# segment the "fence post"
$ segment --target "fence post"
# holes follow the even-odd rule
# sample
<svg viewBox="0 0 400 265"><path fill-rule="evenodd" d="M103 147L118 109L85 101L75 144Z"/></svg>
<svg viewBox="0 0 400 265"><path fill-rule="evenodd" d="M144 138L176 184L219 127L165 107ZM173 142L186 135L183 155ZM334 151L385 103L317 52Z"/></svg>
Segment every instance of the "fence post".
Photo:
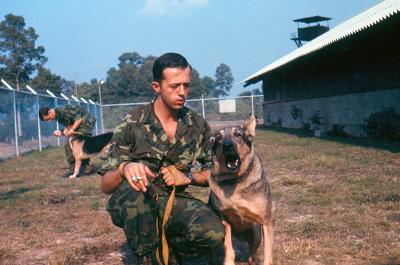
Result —
<svg viewBox="0 0 400 265"><path fill-rule="evenodd" d="M205 113L204 102L204 98L202 93L201 97L202 109L202 114L204 120L205 118Z"/></svg>
<svg viewBox="0 0 400 265"><path fill-rule="evenodd" d="M18 136L18 132L17 115L16 98L16 92L14 89L13 94L13 102L14 120L15 138L15 147L16 155L18 158L19 154L19 149Z"/></svg>
<svg viewBox="0 0 400 265"><path fill-rule="evenodd" d="M97 136L98 134L98 123L97 110L97 106L94 104L93 103L94 109L94 113L96 118L96 122L95 125L96 123L95 130Z"/></svg>
<svg viewBox="0 0 400 265"><path fill-rule="evenodd" d="M252 92L251 94L251 101L252 111L252 115L255 116L254 109L254 97Z"/></svg>
<svg viewBox="0 0 400 265"><path fill-rule="evenodd" d="M37 118L38 134L39 150L40 151L42 151L42 147L41 134L40 119L38 114L37 113ZM37 108L37 112L39 112L40 105L39 104L39 95L36 95L36 102Z"/></svg>
<svg viewBox="0 0 400 265"><path fill-rule="evenodd" d="M100 119L102 123L102 133L104 133L104 121L102 108L102 104L98 105L100 106Z"/></svg>
<svg viewBox="0 0 400 265"><path fill-rule="evenodd" d="M55 108L59 107L58 106L58 100L57 98L53 98L55 99ZM56 137L57 139L57 146L60 146L60 137ZM59 124L57 120L56 123L56 130L59 130Z"/></svg>

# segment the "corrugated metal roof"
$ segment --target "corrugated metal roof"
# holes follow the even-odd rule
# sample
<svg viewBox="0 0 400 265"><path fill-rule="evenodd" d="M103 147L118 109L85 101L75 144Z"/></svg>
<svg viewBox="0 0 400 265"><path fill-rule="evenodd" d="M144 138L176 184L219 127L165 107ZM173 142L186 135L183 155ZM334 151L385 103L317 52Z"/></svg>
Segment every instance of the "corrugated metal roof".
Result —
<svg viewBox="0 0 400 265"><path fill-rule="evenodd" d="M301 47L284 56L263 68L257 72L242 81L240 81L246 85L259 81L258 78L264 74L303 56L307 55L323 48L346 37L357 33L392 16L400 11L400 0L384 0L363 12L342 23L329 31L325 33Z"/></svg>

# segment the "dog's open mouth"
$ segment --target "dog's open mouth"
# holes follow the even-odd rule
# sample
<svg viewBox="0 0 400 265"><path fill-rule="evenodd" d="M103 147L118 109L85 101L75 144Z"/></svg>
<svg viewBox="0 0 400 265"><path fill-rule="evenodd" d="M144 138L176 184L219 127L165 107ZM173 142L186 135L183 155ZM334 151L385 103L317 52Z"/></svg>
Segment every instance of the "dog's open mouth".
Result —
<svg viewBox="0 0 400 265"><path fill-rule="evenodd" d="M226 167L230 170L235 170L239 168L240 164L240 157L235 154L229 154L225 156L225 163Z"/></svg>

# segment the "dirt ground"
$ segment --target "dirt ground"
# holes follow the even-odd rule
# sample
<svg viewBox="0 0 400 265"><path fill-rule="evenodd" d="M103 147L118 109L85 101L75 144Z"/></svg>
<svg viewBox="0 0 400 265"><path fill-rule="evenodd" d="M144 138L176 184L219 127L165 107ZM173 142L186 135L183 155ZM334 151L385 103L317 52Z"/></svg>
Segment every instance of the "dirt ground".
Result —
<svg viewBox="0 0 400 265"><path fill-rule="evenodd" d="M327 138L320 139L292 131L257 130L256 146L269 176L273 192L275 228L274 264L374 264L389 265L400 264L400 146L363 139ZM100 177L95 174L75 179L64 179L60 177L65 171L63 148L49 148L42 152L34 151L18 159L0 162L0 264L134 264L130 250L126 247L123 232L113 225L105 208L108 197L100 191ZM208 188L196 189L192 191L204 201L208 195ZM98 165L101 160L94 160Z"/></svg>

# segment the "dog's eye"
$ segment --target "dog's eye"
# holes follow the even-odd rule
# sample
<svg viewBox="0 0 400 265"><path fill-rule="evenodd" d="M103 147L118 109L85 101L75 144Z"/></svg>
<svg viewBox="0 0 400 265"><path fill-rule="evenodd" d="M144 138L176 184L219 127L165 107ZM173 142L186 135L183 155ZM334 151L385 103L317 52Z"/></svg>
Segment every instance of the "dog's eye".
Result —
<svg viewBox="0 0 400 265"><path fill-rule="evenodd" d="M236 131L232 134L236 137L240 137L241 135L242 134L238 131Z"/></svg>

